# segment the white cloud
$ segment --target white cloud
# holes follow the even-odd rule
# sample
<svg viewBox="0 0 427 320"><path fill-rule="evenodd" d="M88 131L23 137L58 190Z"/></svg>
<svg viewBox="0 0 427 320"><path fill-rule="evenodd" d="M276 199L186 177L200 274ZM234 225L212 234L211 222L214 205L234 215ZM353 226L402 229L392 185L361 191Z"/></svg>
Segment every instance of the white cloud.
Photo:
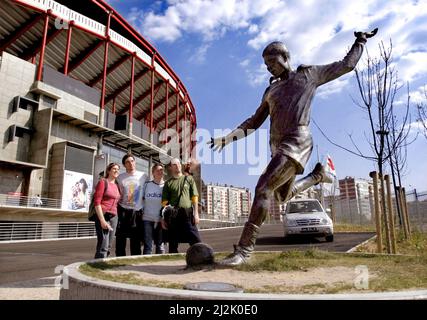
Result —
<svg viewBox="0 0 427 320"><path fill-rule="evenodd" d="M340 92L346 87L349 82L349 78L348 76L344 76L326 84L320 87L317 94L315 95L323 99L327 99L329 96Z"/></svg>
<svg viewBox="0 0 427 320"><path fill-rule="evenodd" d="M135 26L138 26L144 18L144 11L135 7L133 7L130 12L127 16L127 20L130 21L128 22Z"/></svg>
<svg viewBox="0 0 427 320"><path fill-rule="evenodd" d="M258 31L259 33L259 29L258 25L254 24L253 24L249 26L248 31L251 34L256 34Z"/></svg>
<svg viewBox="0 0 427 320"><path fill-rule="evenodd" d="M172 42L179 38L182 34L179 26L181 23L181 18L178 12L174 7L170 7L166 12L164 16L159 16L151 12L146 15L141 23L143 28L148 28L145 26L149 26L149 32L145 34L147 34L149 38L154 39L162 39L165 41Z"/></svg>
<svg viewBox="0 0 427 320"><path fill-rule="evenodd" d="M405 127L406 130L409 129L409 134L413 136L425 132L425 128L427 128L427 120L424 121L424 126L423 123L421 120L416 120L418 121L414 121L409 124L408 123Z"/></svg>
<svg viewBox="0 0 427 320"><path fill-rule="evenodd" d="M245 67L247 67L249 65L250 61L249 59L247 59L243 60L241 63L240 61L240 66Z"/></svg>
<svg viewBox="0 0 427 320"><path fill-rule="evenodd" d="M206 61L206 55L208 50L211 45L210 43L204 43L198 48L196 50L194 54L190 56L189 61L191 62L195 62L200 64Z"/></svg>
<svg viewBox="0 0 427 320"><path fill-rule="evenodd" d="M410 103L413 104L419 104L419 103L427 105L427 85L425 86L421 86L417 89L409 92L410 99ZM406 105L407 103L407 93L406 88L402 88L403 92L395 103L397 105Z"/></svg>
<svg viewBox="0 0 427 320"><path fill-rule="evenodd" d="M399 60L397 64L397 68L399 72L399 78L404 81L408 81L410 82L415 80L425 75L427 71L427 52L409 52L409 53L402 55Z"/></svg>
<svg viewBox="0 0 427 320"><path fill-rule="evenodd" d="M343 1L339 0L323 1L299 0L169 0L167 9L159 14L152 12L145 13L134 9L129 16L129 20L147 37L155 41L173 42L187 33L201 35L204 43L209 43L224 36L229 31L242 30L250 37L247 44L251 49L259 50L271 41L276 40L284 41L290 50L294 68L300 63L311 64L323 64L342 58L353 41L353 30L369 30L379 26L379 34L367 44L372 55L377 55L377 43L381 40L393 39L393 52L400 76L405 80L413 80L427 73L427 1L385 0ZM202 44L201 49L207 53Z"/></svg>
<svg viewBox="0 0 427 320"><path fill-rule="evenodd" d="M410 92L410 96L411 102L418 104L420 103L422 104L426 104L427 106L427 86L421 86L415 91Z"/></svg>
<svg viewBox="0 0 427 320"><path fill-rule="evenodd" d="M264 64L260 64L256 66L249 65L249 60L247 59L243 61L240 64L244 69L248 79L249 84L254 87L261 86L266 86L267 83L270 76L266 70L266 68Z"/></svg>

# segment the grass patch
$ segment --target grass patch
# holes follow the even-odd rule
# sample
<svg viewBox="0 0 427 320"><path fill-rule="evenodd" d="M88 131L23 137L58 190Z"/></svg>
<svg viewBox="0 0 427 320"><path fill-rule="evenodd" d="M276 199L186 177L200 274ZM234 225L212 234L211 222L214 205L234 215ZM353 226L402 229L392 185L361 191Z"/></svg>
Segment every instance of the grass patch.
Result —
<svg viewBox="0 0 427 320"><path fill-rule="evenodd" d="M327 293L387 291L391 291L427 288L427 233L413 232L411 240L405 240L399 234L398 239L398 251L401 255L374 254L369 251L350 253L352 254L327 252L314 248L304 251L294 250L283 252L266 253L264 252L254 253L249 263L235 267L234 270L245 272L266 272L266 278L269 272L293 272L297 271L310 272L317 268L347 267L354 271L354 280L359 275L355 268L362 265L368 272L368 290L356 290L354 283L344 282L332 282L328 283L318 282L296 287L286 287L282 284L266 286L259 288L250 288L250 280L244 291L255 293ZM83 274L100 279L111 281L144 286L152 286L166 288L182 289L184 285L167 281L151 280L141 278L133 271L118 274L109 272L126 266L152 262L179 260L185 260L184 255L177 255L162 255L132 259L121 259L90 263L80 266L80 270ZM215 254L215 260L220 262L228 253ZM375 241L373 247L376 248Z"/></svg>
<svg viewBox="0 0 427 320"><path fill-rule="evenodd" d="M427 233L423 233L418 231L413 231L411 237L409 240L404 239L404 235L403 232L396 232L396 254L413 255L417 255L421 256L423 255L427 255ZM356 251L359 252L365 252L376 253L377 250L376 239L373 239L362 246L358 247ZM386 242L384 237L383 242L383 252L387 252L385 245Z"/></svg>
<svg viewBox="0 0 427 320"><path fill-rule="evenodd" d="M183 289L183 285L171 282L147 279L143 279L137 276L136 272L129 272L125 274L111 274L105 271L113 270L121 267L125 267L131 265L136 265L141 263L165 261L183 260L183 255L158 255L160 256L144 257L133 259L120 259L108 261L103 261L83 264L79 267L79 271L87 276L108 281L118 282L123 283L144 286L150 286L166 288Z"/></svg>
<svg viewBox="0 0 427 320"><path fill-rule="evenodd" d="M84 274L98 279L109 281L122 283L136 285L145 286L149 286L165 288L179 289L183 289L183 285L177 283L147 279L143 279L139 277L135 274L130 272L125 274L109 274L102 271L86 264L81 266L79 270Z"/></svg>
<svg viewBox="0 0 427 320"><path fill-rule="evenodd" d="M373 225L364 225L344 224L340 224L336 223L335 225L334 223L334 232L376 232L375 226Z"/></svg>
<svg viewBox="0 0 427 320"><path fill-rule="evenodd" d="M305 285L301 287L292 287L279 285L277 286L264 286L261 288L252 288L245 290L245 293L271 293L275 294L286 293L293 293L297 294L306 293L318 293L326 290L327 289L327 285L322 283L314 283L316 284L311 284Z"/></svg>
<svg viewBox="0 0 427 320"><path fill-rule="evenodd" d="M305 251L292 250L279 253L261 253L255 254L250 262L236 267L237 270L246 272L263 271L278 271L282 272L291 271L307 271L307 269L316 267L323 263L327 260L332 258L333 254L315 249L310 249Z"/></svg>
<svg viewBox="0 0 427 320"><path fill-rule="evenodd" d="M328 294L334 294L339 293L352 291L354 289L354 285L343 283L337 283L339 284L334 284L336 285L326 287L323 293Z"/></svg>
<svg viewBox="0 0 427 320"><path fill-rule="evenodd" d="M418 288L427 288L427 255L411 256L403 256L381 255L362 253L355 253L351 254L326 252L314 249L306 251L295 251L279 253L261 254L256 254L252 260L248 264L236 267L237 270L248 272L275 271L278 272L301 271L309 272L315 268L322 267L326 268L339 266L354 269L354 280L359 275L356 270L356 267L361 266L366 267L369 275L368 286L368 291L391 291ZM247 292L260 293L278 293L282 292L291 293L334 293L354 291L356 289L353 283L334 283L328 284L320 283L316 283L294 288L279 286L268 286L248 290Z"/></svg>
<svg viewBox="0 0 427 320"><path fill-rule="evenodd" d="M406 255L406 257L401 259L397 257L389 259L389 265L385 266L376 265L377 268L383 267L389 275L383 276L373 280L370 284L370 286L374 291L378 291L385 287L394 288L398 290L414 288L427 288L427 234L417 231L413 231L410 239L404 239L403 231L396 234L396 248L397 254ZM375 239L370 241L365 245L358 248L357 252L376 252L377 248ZM387 252L385 246L383 248L383 252ZM385 238L382 243L385 244Z"/></svg>
<svg viewBox="0 0 427 320"><path fill-rule="evenodd" d="M403 254L422 255L427 255L427 233L423 233L416 231L411 233L411 238L407 240L404 239L403 232L400 232L397 237L397 246L398 252Z"/></svg>
<svg viewBox="0 0 427 320"><path fill-rule="evenodd" d="M172 255L154 255L145 257L135 258L129 258L117 259L106 261L102 261L90 263L86 264L94 268L102 270L106 270L119 267L132 265L149 262L169 261L182 260L184 255L177 254Z"/></svg>

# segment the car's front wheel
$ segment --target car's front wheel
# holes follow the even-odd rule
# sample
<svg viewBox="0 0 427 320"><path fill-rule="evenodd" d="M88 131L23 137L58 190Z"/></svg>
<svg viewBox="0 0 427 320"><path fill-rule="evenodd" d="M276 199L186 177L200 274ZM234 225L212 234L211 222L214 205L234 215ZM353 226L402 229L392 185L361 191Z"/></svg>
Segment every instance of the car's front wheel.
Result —
<svg viewBox="0 0 427 320"><path fill-rule="evenodd" d="M327 242L333 242L334 238L334 236L332 235L328 235L330 236L326 236L325 238Z"/></svg>

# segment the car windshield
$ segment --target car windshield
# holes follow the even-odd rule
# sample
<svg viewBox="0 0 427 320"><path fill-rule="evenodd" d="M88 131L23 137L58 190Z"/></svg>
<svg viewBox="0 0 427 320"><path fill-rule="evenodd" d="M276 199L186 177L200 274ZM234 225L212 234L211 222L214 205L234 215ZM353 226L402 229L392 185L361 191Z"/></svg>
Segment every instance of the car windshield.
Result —
<svg viewBox="0 0 427 320"><path fill-rule="evenodd" d="M307 213L323 211L321 207L317 201L301 201L299 202L292 202L288 203L287 213L289 214L296 213Z"/></svg>

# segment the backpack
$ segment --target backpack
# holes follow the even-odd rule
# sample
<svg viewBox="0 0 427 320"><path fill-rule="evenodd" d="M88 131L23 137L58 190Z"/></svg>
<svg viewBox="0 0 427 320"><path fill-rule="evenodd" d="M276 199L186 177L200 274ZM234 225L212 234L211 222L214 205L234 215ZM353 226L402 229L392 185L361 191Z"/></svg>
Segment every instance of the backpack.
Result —
<svg viewBox="0 0 427 320"><path fill-rule="evenodd" d="M95 192L94 192L91 197L91 201L89 206L88 215L88 220L91 221L95 221L95 218L97 214L96 211L94 203L94 196ZM106 193L108 186L108 182L106 179L102 179L104 180L104 194Z"/></svg>

